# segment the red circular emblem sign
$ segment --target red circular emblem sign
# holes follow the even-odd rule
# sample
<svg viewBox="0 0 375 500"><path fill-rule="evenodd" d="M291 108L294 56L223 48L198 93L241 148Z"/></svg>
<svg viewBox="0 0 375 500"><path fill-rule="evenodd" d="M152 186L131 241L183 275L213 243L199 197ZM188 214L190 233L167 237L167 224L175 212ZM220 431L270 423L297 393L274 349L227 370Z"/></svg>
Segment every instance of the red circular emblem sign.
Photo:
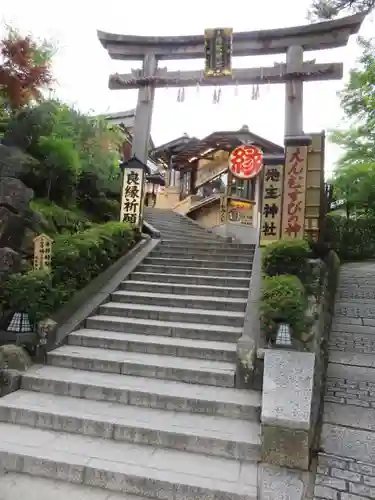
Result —
<svg viewBox="0 0 375 500"><path fill-rule="evenodd" d="M233 150L229 158L229 170L237 178L246 180L258 175L262 168L263 162L263 152L258 147L251 145L242 145Z"/></svg>

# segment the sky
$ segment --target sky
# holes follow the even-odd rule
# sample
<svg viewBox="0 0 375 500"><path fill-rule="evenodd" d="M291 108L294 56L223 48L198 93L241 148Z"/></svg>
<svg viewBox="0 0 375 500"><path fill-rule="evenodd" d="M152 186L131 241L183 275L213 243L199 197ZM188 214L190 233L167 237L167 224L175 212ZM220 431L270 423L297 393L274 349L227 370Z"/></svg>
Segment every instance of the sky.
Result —
<svg viewBox="0 0 375 500"><path fill-rule="evenodd" d="M6 24L18 29L23 33L53 40L58 49L54 58L55 92L58 97L83 111L97 114L124 111L135 107L137 95L135 90L109 91L108 78L111 73L127 73L141 65L137 62L112 61L98 40L96 30L137 35L179 35L202 34L205 28L231 27L236 31L247 31L307 24L306 16L309 0L233 0L229 2L222 0L191 0L179 3L168 0L149 0L137 1L111 0L92 2L69 0L62 2L47 0L17 0L0 2L0 34ZM241 86L236 97L234 87L223 87L219 104L212 104L213 88L197 89L193 88L185 89L185 103L177 103L177 89L157 89L151 131L156 146L165 143L185 133L202 138L216 130L236 130L246 124L251 131L279 144L283 144L284 128L284 85L273 85L260 87L260 97L256 102L251 99L252 87ZM349 69L353 67L359 54L355 35L347 47L307 54L304 58L321 62L344 62L344 81L307 83L304 87L304 132L309 133L332 129L342 125L342 114L337 93L343 86ZM234 58L233 67L256 67L286 60L284 55ZM161 61L160 66L173 70L203 69L203 60L188 61ZM326 175L330 174L341 152L337 147L327 144ZM363 25L361 35L370 37L375 25L372 15Z"/></svg>

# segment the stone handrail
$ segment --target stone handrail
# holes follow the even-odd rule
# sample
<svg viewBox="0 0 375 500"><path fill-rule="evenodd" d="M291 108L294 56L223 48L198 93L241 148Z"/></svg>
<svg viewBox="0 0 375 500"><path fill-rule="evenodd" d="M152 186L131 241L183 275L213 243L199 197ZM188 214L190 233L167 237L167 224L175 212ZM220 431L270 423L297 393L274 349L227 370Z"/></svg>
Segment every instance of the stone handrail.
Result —
<svg viewBox="0 0 375 500"><path fill-rule="evenodd" d="M245 314L245 318L243 332L237 344L237 360L236 383L237 388L254 387L258 385L257 376L257 351L261 343L261 332L259 306L261 291L261 279L262 275L261 266L261 248L257 245L255 248L247 304Z"/></svg>

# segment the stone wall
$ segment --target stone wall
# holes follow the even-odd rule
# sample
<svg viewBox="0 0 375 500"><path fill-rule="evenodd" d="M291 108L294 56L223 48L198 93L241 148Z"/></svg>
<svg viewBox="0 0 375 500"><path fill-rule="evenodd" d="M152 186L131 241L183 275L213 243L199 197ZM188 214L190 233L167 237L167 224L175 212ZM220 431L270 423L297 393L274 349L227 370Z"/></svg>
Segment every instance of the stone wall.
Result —
<svg viewBox="0 0 375 500"><path fill-rule="evenodd" d="M23 256L22 252L25 242L25 235L27 228L27 216L29 212L29 204L33 196L32 190L26 187L17 177L22 170L21 160L23 154L0 145L0 287L1 285L2 277L10 273L17 272L21 269ZM4 313L0 309L0 331L1 329L1 324Z"/></svg>
<svg viewBox="0 0 375 500"><path fill-rule="evenodd" d="M307 470L310 462L311 452L316 446L319 437L327 361L327 349L334 309L334 304L339 272L339 260L335 252L330 252L324 263L316 261L314 266L318 268L319 288L319 299L314 313L314 323L303 345L304 352L270 349L265 349L264 362L262 419L262 440L263 460L275 465Z"/></svg>
<svg viewBox="0 0 375 500"><path fill-rule="evenodd" d="M317 308L315 321L312 328L311 334L312 338L308 345L310 352L315 353L315 366L311 420L312 446L317 449L320 431L320 421L322 413L323 399L325 384L325 377L328 360L328 343L334 311L335 298L340 268L340 262L336 253L332 251L328 255L321 269L321 287L320 300Z"/></svg>

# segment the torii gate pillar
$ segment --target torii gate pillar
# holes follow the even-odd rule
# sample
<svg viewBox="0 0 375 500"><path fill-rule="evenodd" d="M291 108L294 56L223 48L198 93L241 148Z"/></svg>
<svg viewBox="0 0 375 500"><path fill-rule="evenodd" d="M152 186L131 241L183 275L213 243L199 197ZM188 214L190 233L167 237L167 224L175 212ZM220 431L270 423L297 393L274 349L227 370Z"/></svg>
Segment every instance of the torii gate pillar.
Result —
<svg viewBox="0 0 375 500"><path fill-rule="evenodd" d="M303 133L303 80L299 79L293 79L285 83L285 127L284 131L285 137L294 136L301 136ZM297 73L302 71L303 65L303 48L300 46L292 46L287 49L286 61L287 73Z"/></svg>
<svg viewBox="0 0 375 500"><path fill-rule="evenodd" d="M139 159L142 163L147 164L148 156L149 139L151 132L151 127L155 90L155 85L146 85L140 87L138 91L138 99L136 108L132 146L132 155ZM148 53L144 55L143 64L143 74L146 78L155 75L157 68L157 60L154 53Z"/></svg>

